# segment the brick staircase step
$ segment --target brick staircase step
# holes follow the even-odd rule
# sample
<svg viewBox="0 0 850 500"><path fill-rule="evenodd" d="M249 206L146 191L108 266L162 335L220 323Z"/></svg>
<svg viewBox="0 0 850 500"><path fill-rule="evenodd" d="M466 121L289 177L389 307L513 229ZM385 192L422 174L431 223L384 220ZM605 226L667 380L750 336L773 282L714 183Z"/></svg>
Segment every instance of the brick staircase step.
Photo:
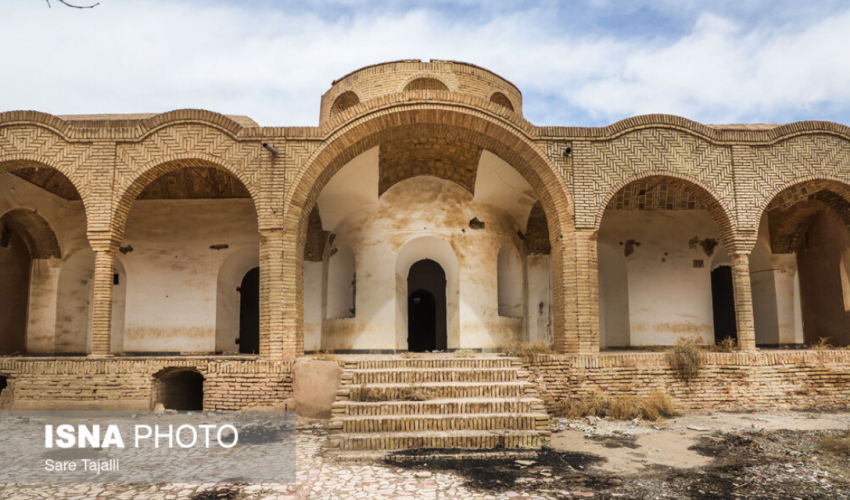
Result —
<svg viewBox="0 0 850 500"><path fill-rule="evenodd" d="M476 414L458 414L447 417L443 415L402 415L363 417L345 417L336 419L330 423L329 433L380 433L403 432L439 431L472 431L495 430L549 430L549 424L548 415L544 413L540 414L529 413L523 414L496 414L478 413Z"/></svg>
<svg viewBox="0 0 850 500"><path fill-rule="evenodd" d="M529 431L461 431L389 433L361 433L355 434L347 433L331 435L327 438L329 447L344 450L396 450L416 448L465 449L493 449L497 448L512 449L537 449L548 444L552 433L548 431Z"/></svg>
<svg viewBox="0 0 850 500"><path fill-rule="evenodd" d="M349 416L406 415L421 415L436 414L445 416L468 413L545 413L545 406L539 398L512 398L508 399L486 398L457 398L453 399L437 399L425 401L393 401L380 404L349 401L337 401L332 408L333 415L342 417Z"/></svg>
<svg viewBox="0 0 850 500"><path fill-rule="evenodd" d="M403 368L417 368L424 369L453 368L457 369L468 368L480 369L522 367L522 363L519 358L497 357L443 358L405 358L396 357L385 359L351 360L345 360L345 369L358 369L363 370L372 369L389 370Z"/></svg>
<svg viewBox="0 0 850 500"><path fill-rule="evenodd" d="M499 382L483 383L451 382L449 383L394 384L368 384L366 388L380 392L384 400L388 401L411 400L409 395L411 391L419 393L425 400L441 398L519 398L537 395L535 385L527 382ZM352 391L359 393L364 387L355 386L338 390L338 399L352 399ZM363 396L354 396L355 400Z"/></svg>
<svg viewBox="0 0 850 500"><path fill-rule="evenodd" d="M527 373L518 371L514 368L506 367L492 368L484 370L472 368L412 368L407 367L390 370L382 369L357 369L345 371L342 379L354 385L369 384L414 383L443 382L510 382L527 379Z"/></svg>

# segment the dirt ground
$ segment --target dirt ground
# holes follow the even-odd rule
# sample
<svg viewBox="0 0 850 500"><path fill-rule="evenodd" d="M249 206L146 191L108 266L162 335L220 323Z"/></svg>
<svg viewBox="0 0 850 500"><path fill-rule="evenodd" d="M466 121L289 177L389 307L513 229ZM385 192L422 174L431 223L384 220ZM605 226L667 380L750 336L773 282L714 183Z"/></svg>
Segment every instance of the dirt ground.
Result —
<svg viewBox="0 0 850 500"><path fill-rule="evenodd" d="M850 499L850 413L814 413L791 412L767 414L699 413L658 422L622 421L592 418L577 420L555 419L552 447L540 453L536 460L444 460L427 463L411 463L389 457L386 464L420 470L452 473L463 478L465 487L494 497L573 498L580 497L642 499L668 498L717 499L740 498L771 499Z"/></svg>

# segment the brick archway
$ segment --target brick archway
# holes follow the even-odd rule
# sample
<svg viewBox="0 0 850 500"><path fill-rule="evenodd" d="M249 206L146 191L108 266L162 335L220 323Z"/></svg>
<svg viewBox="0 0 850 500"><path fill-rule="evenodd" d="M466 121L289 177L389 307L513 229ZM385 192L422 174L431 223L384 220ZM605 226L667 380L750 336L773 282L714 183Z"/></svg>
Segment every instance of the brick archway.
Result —
<svg viewBox="0 0 850 500"><path fill-rule="evenodd" d="M567 286L567 268L574 255L567 238L574 228L572 202L563 180L543 152L519 129L504 121L478 111L461 107L426 104L422 105L403 105L378 112L347 124L330 137L311 157L290 185L285 206L282 273L285 286L283 300L282 339L265 339L272 351L294 356L303 352L303 254L310 214L320 192L335 173L356 156L400 133L412 135L428 130L428 134L444 137L463 137L464 142L489 150L511 165L524 176L539 197L548 222L553 251L553 291L555 314L556 349L562 350L566 343L568 317L575 316L575 311L566 311L573 302L565 296L576 293L575 288Z"/></svg>
<svg viewBox="0 0 850 500"><path fill-rule="evenodd" d="M27 209L14 209L0 215L0 221L8 225L22 237L33 259L60 259L62 254L58 240L50 225L42 216L35 212Z"/></svg>
<svg viewBox="0 0 850 500"><path fill-rule="evenodd" d="M243 172L217 160L209 155L203 154L183 154L161 159L156 162L152 162L139 170L131 179L127 181L127 186L119 192L113 216L114 240L120 241L123 236L128 216L135 201L145 188L159 178L167 174L185 168L213 168L230 174L242 184L249 192L256 211L259 215L259 204L260 196L257 187L245 176Z"/></svg>
<svg viewBox="0 0 850 500"><path fill-rule="evenodd" d="M731 210L720 196L694 179L675 173L668 173L662 174L649 172L643 174L630 177L616 186L605 196L596 213L594 230L598 231L603 221L603 214L610 203L620 192L625 190L630 186L637 183L643 183L651 187L664 185L691 193L701 205L709 211L716 226L722 242L727 251L730 255L735 252L737 234L735 220Z"/></svg>

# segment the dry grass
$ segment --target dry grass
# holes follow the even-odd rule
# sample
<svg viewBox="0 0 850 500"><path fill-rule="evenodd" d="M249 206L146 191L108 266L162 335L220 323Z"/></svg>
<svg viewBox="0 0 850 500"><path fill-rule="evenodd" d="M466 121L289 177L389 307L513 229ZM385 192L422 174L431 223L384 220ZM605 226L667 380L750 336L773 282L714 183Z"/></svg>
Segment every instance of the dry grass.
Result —
<svg viewBox="0 0 850 500"><path fill-rule="evenodd" d="M809 348L813 350L820 351L832 350L836 347L829 343L830 337L819 337L818 341L812 342L809 344Z"/></svg>
<svg viewBox="0 0 850 500"><path fill-rule="evenodd" d="M718 342L714 345L709 347L709 352L723 352L728 353L733 352L737 350L737 341L730 336L726 336L722 341Z"/></svg>
<svg viewBox="0 0 850 500"><path fill-rule="evenodd" d="M417 353L408 351L406 352L401 353L401 356L406 359L412 359L417 357Z"/></svg>
<svg viewBox="0 0 850 500"><path fill-rule="evenodd" d="M850 431L841 431L839 433L823 437L818 443L821 451L839 455L850 455Z"/></svg>
<svg viewBox="0 0 850 500"><path fill-rule="evenodd" d="M358 402L377 402L400 401L424 401L429 399L427 394L424 390L412 384L410 386L402 388L398 391L397 395L393 396L391 392L386 389L370 387L363 385L352 389L349 397L351 401Z"/></svg>
<svg viewBox="0 0 850 500"><path fill-rule="evenodd" d="M683 378L688 379L698 376L703 364L703 343L701 337L695 335L678 337L674 346L668 350L668 359L671 365L680 373Z"/></svg>
<svg viewBox="0 0 850 500"><path fill-rule="evenodd" d="M467 349L460 349L452 352L452 356L458 358L468 358L473 357L476 353L477 352Z"/></svg>
<svg viewBox="0 0 850 500"><path fill-rule="evenodd" d="M676 415L675 400L667 394L662 392L655 392L648 397L622 396L610 399L594 392L586 398L557 401L552 404L554 415L574 419L590 417L609 417L616 420L630 420L639 419L649 421L655 421L662 417L671 417Z"/></svg>
<svg viewBox="0 0 850 500"><path fill-rule="evenodd" d="M312 355L311 354L312 359L330 361L340 361L341 357L339 355L335 354L333 350L320 350Z"/></svg>
<svg viewBox="0 0 850 500"><path fill-rule="evenodd" d="M502 353L514 357L530 357L539 354L549 354L553 352L550 345L544 342L534 342L536 343L517 341L513 341L501 347Z"/></svg>

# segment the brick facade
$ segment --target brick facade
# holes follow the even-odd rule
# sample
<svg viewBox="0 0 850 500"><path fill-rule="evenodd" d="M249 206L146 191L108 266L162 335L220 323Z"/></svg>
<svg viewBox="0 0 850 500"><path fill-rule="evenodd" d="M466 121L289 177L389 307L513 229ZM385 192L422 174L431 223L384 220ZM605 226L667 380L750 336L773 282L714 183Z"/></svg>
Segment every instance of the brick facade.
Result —
<svg viewBox="0 0 850 500"><path fill-rule="evenodd" d="M377 146L390 152L381 162L398 163L409 155L421 157L421 172L390 168L381 175L385 187L405 176L429 173L458 181L469 189L476 173L454 171L476 160L485 148L513 166L531 184L540 208L528 227L531 238L548 235L548 245L534 239L534 248L552 255L553 333L555 351L574 357L552 358L552 367L567 365L569 377L595 373L582 363L614 363L617 358L593 357L599 350L599 330L596 239L605 207L707 208L716 221L724 247L732 260L740 346L747 351L755 349L748 261L764 213L810 197L804 186L827 186L838 198L829 204L843 221L850 193L850 127L828 122L803 122L778 126L708 126L675 116L651 115L632 118L602 128L538 127L522 118L522 94L509 82L477 66L447 61L402 61L363 68L337 80L322 98L319 127L260 127L248 120L200 110L179 110L157 115L62 118L32 111L0 112L0 170L43 167L61 172L77 190L85 208L89 239L96 254L92 355L109 354L113 262L132 203L157 178L186 166L221 169L239 179L253 200L259 217L261 285L261 362L198 361L198 369L208 374L210 408L234 408L227 391L254 390L251 379L277 397L287 392L278 380L283 360L303 354L303 259L319 259L324 235L316 230L315 200L334 173L359 154ZM26 373L56 373L55 383L67 375L83 384L87 377L118 381L115 390L145 391L149 376L164 360L24 361L0 360L0 372L13 375L20 398L49 387ZM746 383L761 377L790 377L786 364L763 354L718 356L717 378L726 370ZM226 382L215 379L228 366L254 367ZM814 354L793 354L781 358L815 362ZM816 369L801 371L808 380L821 380ZM674 382L660 365L652 373ZM649 198L640 190L663 185ZM764 389L765 402L779 389ZM554 369L543 363L541 376ZM424 77L433 84L415 83ZM138 363L139 374L128 368ZM818 202L831 202L821 194Z"/></svg>

